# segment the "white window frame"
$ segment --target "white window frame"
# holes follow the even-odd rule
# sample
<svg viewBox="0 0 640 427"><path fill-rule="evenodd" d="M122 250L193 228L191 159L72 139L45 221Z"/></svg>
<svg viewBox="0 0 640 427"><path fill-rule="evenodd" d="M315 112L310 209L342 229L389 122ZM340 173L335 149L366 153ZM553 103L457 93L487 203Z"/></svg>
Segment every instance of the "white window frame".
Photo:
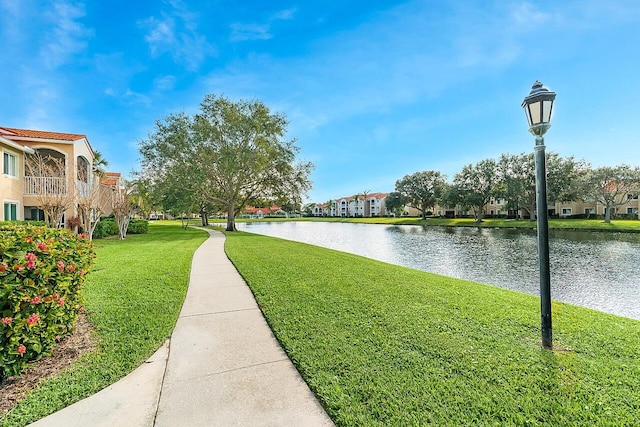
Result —
<svg viewBox="0 0 640 427"><path fill-rule="evenodd" d="M7 150L3 150L2 163L2 171L3 175L9 177L18 179L19 163L19 158L18 154ZM13 159L13 162L7 162L7 159Z"/></svg>
<svg viewBox="0 0 640 427"><path fill-rule="evenodd" d="M562 214L563 216L568 215L572 215L572 208L562 208Z"/></svg>

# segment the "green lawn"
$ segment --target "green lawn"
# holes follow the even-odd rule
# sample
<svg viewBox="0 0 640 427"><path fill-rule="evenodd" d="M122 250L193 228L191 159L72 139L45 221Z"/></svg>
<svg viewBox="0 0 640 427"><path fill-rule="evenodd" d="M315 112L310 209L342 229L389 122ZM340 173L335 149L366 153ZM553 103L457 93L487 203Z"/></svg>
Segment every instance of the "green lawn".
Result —
<svg viewBox="0 0 640 427"><path fill-rule="evenodd" d="M126 240L108 239L94 241L97 255L96 263L84 289L86 313L96 330L95 335L98 341L98 350L78 360L70 369L53 379L46 381L26 398L1 421L4 426L25 425L94 393L118 380L134 369L155 352L158 348L171 334L186 294L192 257L195 250L208 236L205 231L193 229L185 231L175 224L155 222L150 225L148 235L129 235Z"/></svg>
<svg viewBox="0 0 640 427"><path fill-rule="evenodd" d="M538 297L413 270L304 244L240 232L227 234L226 251L252 289L269 323L285 349L338 426L439 425L585 425L640 425L640 322L560 303L553 303L555 352L540 348L540 318Z"/></svg>

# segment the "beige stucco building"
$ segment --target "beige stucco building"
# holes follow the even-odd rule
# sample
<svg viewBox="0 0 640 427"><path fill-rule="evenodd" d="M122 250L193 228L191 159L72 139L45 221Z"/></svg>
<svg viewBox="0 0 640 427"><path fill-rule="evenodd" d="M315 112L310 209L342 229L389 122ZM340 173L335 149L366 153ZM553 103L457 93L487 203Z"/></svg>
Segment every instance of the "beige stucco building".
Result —
<svg viewBox="0 0 640 427"><path fill-rule="evenodd" d="M38 192L41 187L61 192L71 192L72 201L64 214L65 219L77 216L77 199L92 188L94 183L100 179L95 163L96 154L85 135L77 134L0 127L0 149L2 153L2 173L0 177L0 197L3 207L1 220L43 220L43 213L38 207ZM26 156L37 154L61 160L64 166L63 176L40 176L32 171L26 170L25 165Z"/></svg>

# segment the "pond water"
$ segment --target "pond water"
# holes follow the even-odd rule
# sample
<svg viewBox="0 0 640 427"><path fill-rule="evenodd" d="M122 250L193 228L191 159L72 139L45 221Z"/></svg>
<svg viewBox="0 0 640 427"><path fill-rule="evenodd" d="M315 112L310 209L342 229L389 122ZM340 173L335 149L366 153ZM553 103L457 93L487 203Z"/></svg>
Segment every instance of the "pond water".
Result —
<svg viewBox="0 0 640 427"><path fill-rule="evenodd" d="M283 238L347 252L398 265L528 293L539 296L539 280L536 232L532 230L436 227L312 222L274 222L270 223L237 223L238 229L254 233ZM552 299L640 320L640 234L603 233L551 230L550 235L550 262Z"/></svg>

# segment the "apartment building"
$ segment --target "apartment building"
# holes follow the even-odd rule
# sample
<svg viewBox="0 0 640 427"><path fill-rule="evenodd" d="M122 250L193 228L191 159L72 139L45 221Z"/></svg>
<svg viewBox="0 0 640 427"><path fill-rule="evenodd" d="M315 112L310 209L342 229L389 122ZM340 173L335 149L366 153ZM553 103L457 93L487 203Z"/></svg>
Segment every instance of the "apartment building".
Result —
<svg viewBox="0 0 640 427"><path fill-rule="evenodd" d="M78 134L0 127L0 149L2 153L2 174L0 178L0 199L3 205L1 220L44 220L43 211L39 209L39 197L45 189L52 194L70 194L70 202L62 220L77 216L77 207L79 198L91 190L100 176L94 162L96 155L85 135ZM39 172L26 167L27 156L35 155L54 160L56 165L63 165L59 173Z"/></svg>
<svg viewBox="0 0 640 427"><path fill-rule="evenodd" d="M368 193L366 196L362 195L343 197L333 200L329 203L316 204L312 210L312 215L317 216L342 217L361 217L366 216L368 217L383 216L387 214L384 202L389 193Z"/></svg>

